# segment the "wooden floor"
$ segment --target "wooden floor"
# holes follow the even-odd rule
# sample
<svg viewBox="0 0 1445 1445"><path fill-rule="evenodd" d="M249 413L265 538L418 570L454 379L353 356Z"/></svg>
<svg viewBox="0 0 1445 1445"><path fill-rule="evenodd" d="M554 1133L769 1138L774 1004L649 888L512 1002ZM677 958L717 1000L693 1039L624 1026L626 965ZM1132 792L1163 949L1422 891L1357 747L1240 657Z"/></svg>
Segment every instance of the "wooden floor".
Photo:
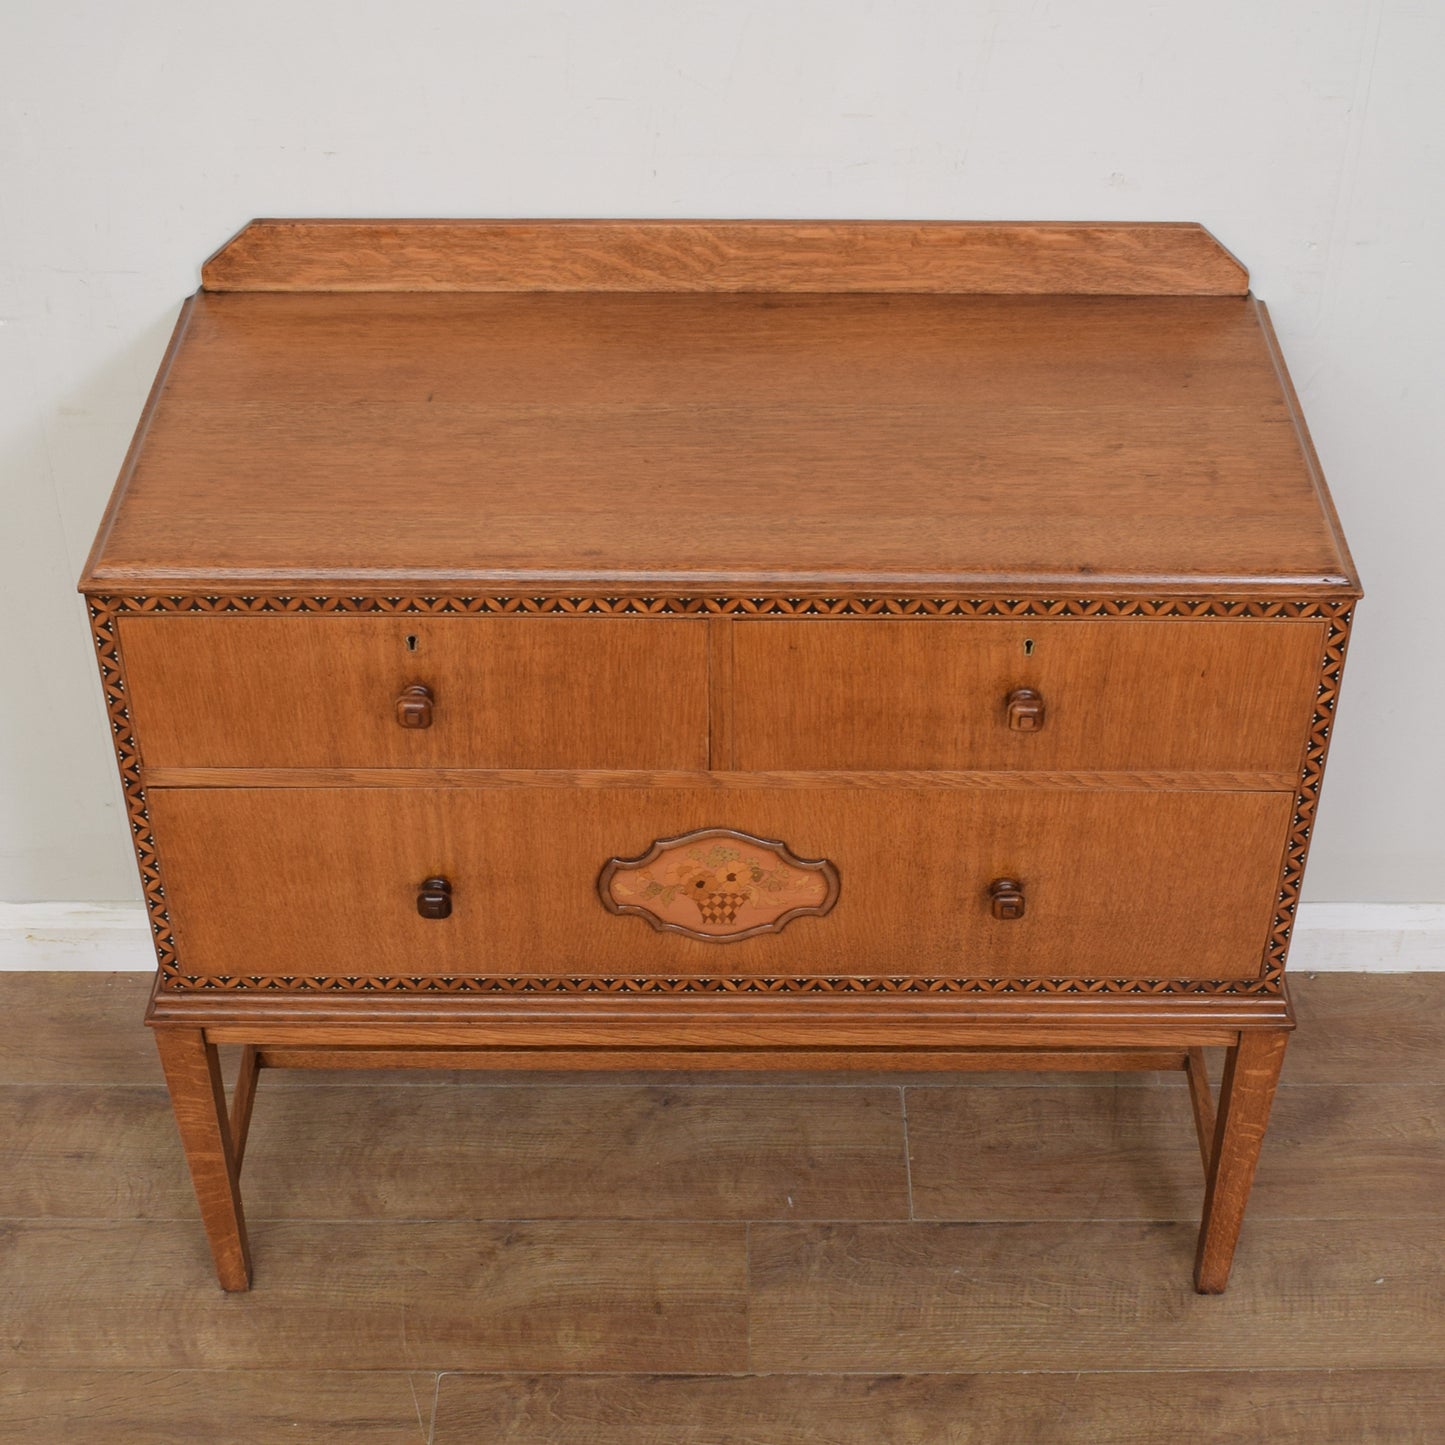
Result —
<svg viewBox="0 0 1445 1445"><path fill-rule="evenodd" d="M252 1294L227 1297L216 1287L142 1011L149 980L137 975L0 973L0 1441L81 1445L300 1441L422 1445L1068 1445L1072 1442L1445 1442L1445 974L1299 978L1300 1017L1229 1293L1202 1299L1189 1286L1202 1179L1182 1075L694 1077L263 1074L244 1171L257 1274Z"/></svg>

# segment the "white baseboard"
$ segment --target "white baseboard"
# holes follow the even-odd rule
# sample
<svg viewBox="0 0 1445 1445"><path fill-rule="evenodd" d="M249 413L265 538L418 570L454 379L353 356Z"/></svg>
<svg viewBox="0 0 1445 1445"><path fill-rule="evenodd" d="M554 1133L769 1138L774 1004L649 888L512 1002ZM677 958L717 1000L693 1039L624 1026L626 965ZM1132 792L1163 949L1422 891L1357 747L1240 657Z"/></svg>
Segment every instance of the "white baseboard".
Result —
<svg viewBox="0 0 1445 1445"><path fill-rule="evenodd" d="M1301 905L1289 965L1294 972L1343 971L1400 972L1445 970L1445 904L1312 903ZM54 903L0 903L0 970L151 970L155 964L144 907L140 904Z"/></svg>
<svg viewBox="0 0 1445 1445"><path fill-rule="evenodd" d="M1305 903L1300 906L1289 958L1290 972L1352 971L1388 972L1445 971L1445 904Z"/></svg>
<svg viewBox="0 0 1445 1445"><path fill-rule="evenodd" d="M156 961L144 907L141 903L50 903L0 903L0 971L27 970L154 970Z"/></svg>

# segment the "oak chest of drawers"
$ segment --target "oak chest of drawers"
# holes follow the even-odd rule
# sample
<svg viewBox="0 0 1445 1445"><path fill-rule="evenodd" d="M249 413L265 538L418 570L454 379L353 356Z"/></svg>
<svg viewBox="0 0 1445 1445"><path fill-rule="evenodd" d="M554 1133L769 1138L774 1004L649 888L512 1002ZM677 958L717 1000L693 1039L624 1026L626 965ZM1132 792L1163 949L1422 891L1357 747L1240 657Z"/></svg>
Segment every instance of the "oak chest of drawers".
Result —
<svg viewBox="0 0 1445 1445"><path fill-rule="evenodd" d="M1291 1018L1283 972L1358 584L1269 325L1238 264L1197 226L844 223L255 222L212 258L181 318L81 584L87 598L160 967L150 1011L222 1285L250 1283L238 1174L257 1071L264 1066L1183 1068L1193 1097L1207 1179L1196 1284L1224 1288ZM215 1048L244 1044L241 1078L228 1105ZM1210 1045L1228 1050L1217 1106L1201 1063Z"/></svg>

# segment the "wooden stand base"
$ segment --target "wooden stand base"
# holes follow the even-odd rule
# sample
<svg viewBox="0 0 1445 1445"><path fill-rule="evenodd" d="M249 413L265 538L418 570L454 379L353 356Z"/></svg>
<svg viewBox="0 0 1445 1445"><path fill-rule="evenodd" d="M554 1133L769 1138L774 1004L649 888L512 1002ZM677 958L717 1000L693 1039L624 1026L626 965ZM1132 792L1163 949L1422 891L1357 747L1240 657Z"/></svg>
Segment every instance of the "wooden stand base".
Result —
<svg viewBox="0 0 1445 1445"><path fill-rule="evenodd" d="M368 1068L798 1070L1182 1070L1187 1078L1206 1182L1194 1282L1199 1293L1220 1294L1227 1284L1293 1018L1286 997L1246 1001L1228 1014L1212 1003L1208 1008L1121 1007L1117 1022L1055 1008L1053 1020L1019 1021L1015 999L1007 1010L981 1004L960 1019L957 1006L923 1023L894 1020L894 1042L876 1043L882 1031L866 1022L868 1010L824 1009L806 1044L795 1020L786 1040L770 1038L765 1021L747 1022L747 1007L715 1012L705 1027L672 1009L653 1011L646 1032L632 1024L628 1043L608 1036L617 1019L596 1018L575 1044L563 1042L561 1019L502 1017L484 1001L450 999L429 1019L416 1017L416 1004L387 998L367 1006L364 1020L353 1007L319 1018L327 1001L210 999L157 994L149 1012L220 1283L228 1292L248 1289L252 1273L240 1192L240 1173L258 1077L262 1068ZM216 1050L219 1042L243 1044L239 1075L228 1108ZM1217 1104L1207 1077L1204 1047L1224 1046L1227 1056Z"/></svg>

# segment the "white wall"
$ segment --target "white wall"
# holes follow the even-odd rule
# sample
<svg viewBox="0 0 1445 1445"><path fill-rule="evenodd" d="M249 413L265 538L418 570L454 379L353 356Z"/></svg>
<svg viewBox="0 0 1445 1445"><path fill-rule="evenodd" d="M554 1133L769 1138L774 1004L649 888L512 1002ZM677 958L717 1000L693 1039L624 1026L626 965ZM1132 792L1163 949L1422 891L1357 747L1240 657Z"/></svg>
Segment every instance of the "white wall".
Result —
<svg viewBox="0 0 1445 1445"><path fill-rule="evenodd" d="M1445 658L1434 595L1445 513L1438 473L1445 373L1444 6L1427 0L1216 0L1206 5L1137 0L885 0L515 4L358 0L131 0L127 4L4 0L0 8L0 573L5 592L0 641L0 900L124 900L138 895L81 604L71 590L181 298L196 286L198 261L252 215L490 215L1201 219L1246 262L1273 312L1370 595L1360 614L1307 896L1336 901L1444 901Z"/></svg>

